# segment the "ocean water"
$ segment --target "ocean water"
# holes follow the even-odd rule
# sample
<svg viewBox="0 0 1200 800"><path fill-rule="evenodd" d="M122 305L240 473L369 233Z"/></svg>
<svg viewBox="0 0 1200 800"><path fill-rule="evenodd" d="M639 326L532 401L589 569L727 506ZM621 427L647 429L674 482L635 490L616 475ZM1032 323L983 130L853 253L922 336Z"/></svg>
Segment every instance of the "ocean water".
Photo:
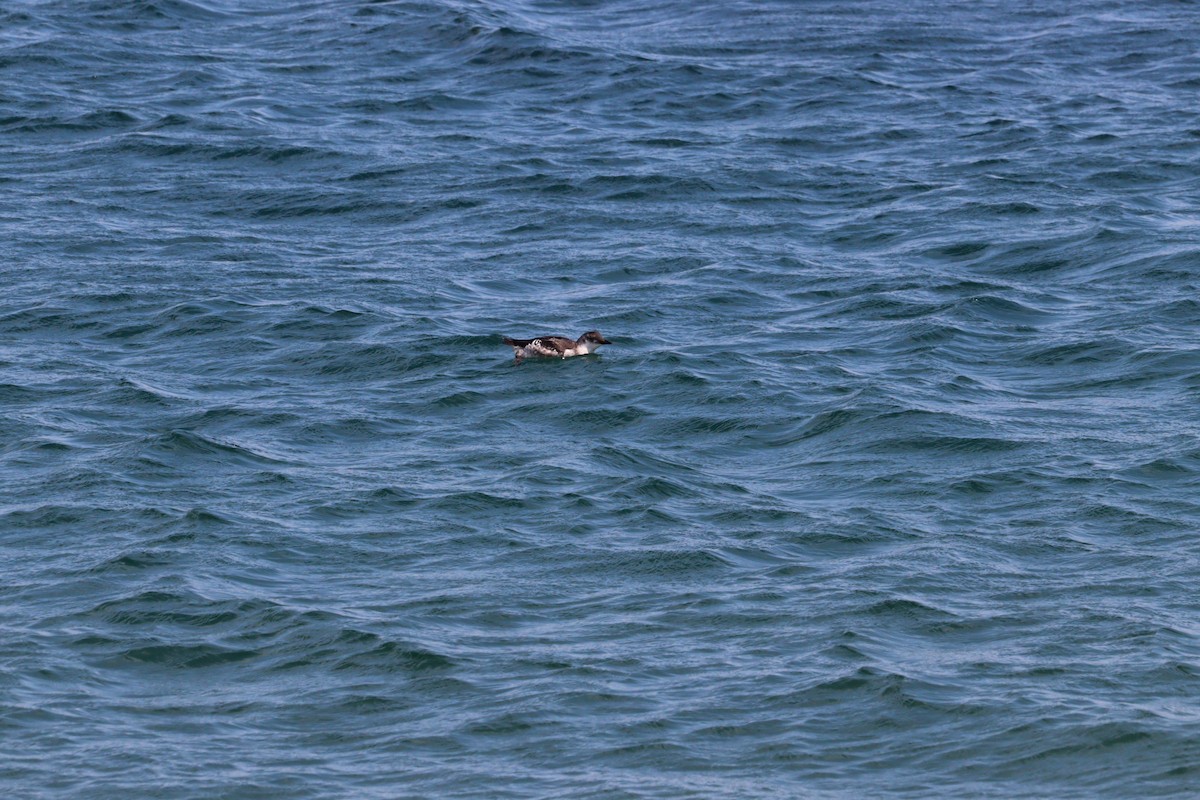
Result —
<svg viewBox="0 0 1200 800"><path fill-rule="evenodd" d="M9 798L653 798L1190 797L1200 792L1200 6L1193 2L756 2L500 0L12 0L0 9L0 787ZM614 342L593 357L514 364L501 338L594 329Z"/></svg>

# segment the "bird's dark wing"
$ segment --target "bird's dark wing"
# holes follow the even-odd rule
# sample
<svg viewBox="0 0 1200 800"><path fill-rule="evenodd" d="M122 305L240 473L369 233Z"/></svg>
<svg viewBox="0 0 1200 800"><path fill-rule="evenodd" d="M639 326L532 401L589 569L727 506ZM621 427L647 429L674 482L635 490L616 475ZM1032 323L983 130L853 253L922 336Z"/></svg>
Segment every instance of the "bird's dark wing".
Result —
<svg viewBox="0 0 1200 800"><path fill-rule="evenodd" d="M576 346L576 342L565 337L554 335L546 335L530 339L514 339L507 337L502 338L505 344L522 349L526 348L540 355L547 356L560 356L566 351Z"/></svg>
<svg viewBox="0 0 1200 800"><path fill-rule="evenodd" d="M575 346L575 342L564 337L556 336L542 336L535 339L530 343L534 349L540 350L544 352L548 355L558 355Z"/></svg>

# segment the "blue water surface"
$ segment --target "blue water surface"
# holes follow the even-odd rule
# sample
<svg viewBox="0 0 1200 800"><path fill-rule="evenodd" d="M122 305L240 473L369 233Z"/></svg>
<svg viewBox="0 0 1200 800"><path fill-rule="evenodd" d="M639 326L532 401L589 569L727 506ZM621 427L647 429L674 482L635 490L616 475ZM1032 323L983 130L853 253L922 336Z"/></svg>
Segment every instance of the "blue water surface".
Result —
<svg viewBox="0 0 1200 800"><path fill-rule="evenodd" d="M997 798L1194 797L1200 790L1200 343L1200 6L1191 1L921 2L554 0L13 0L0 8L0 787L18 798ZM514 363L501 338L598 329L614 343L588 358Z"/></svg>

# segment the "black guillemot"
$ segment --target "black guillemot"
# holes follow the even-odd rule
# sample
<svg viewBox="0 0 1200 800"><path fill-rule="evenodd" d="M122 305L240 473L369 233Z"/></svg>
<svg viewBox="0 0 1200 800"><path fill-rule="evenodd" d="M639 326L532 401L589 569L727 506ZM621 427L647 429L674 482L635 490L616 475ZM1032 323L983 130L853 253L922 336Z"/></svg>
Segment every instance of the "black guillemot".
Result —
<svg viewBox="0 0 1200 800"><path fill-rule="evenodd" d="M576 341L563 336L542 336L531 339L514 339L504 336L503 343L514 348L515 363L520 363L524 357L545 357L564 358L590 354L601 345L610 344L598 331L594 330L582 334Z"/></svg>

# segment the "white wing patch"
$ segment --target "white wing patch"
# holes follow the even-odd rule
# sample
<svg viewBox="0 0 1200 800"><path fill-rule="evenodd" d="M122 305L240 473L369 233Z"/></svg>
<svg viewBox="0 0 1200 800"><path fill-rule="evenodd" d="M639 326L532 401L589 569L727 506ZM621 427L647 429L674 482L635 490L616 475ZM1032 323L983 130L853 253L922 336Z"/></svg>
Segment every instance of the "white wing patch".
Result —
<svg viewBox="0 0 1200 800"><path fill-rule="evenodd" d="M535 339L525 348L528 354L549 357L556 357L560 355L560 352L551 347L544 344L541 339Z"/></svg>

